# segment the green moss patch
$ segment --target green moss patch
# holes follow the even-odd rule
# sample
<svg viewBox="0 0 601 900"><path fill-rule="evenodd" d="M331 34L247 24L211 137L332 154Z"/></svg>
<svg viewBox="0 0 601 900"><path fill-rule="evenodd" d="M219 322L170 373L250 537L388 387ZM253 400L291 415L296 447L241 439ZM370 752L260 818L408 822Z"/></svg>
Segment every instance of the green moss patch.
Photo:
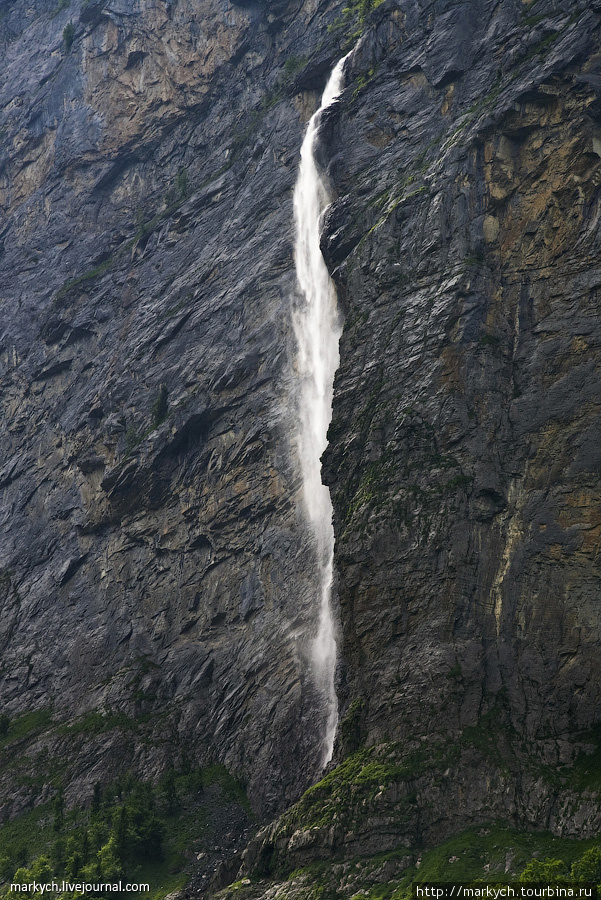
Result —
<svg viewBox="0 0 601 900"><path fill-rule="evenodd" d="M558 861L562 870L577 878L580 872L589 876L597 870L601 860L601 851L598 840L581 841L557 838L548 833L526 833L505 827L502 823L491 822L484 826L468 829L427 851L400 847L396 850L368 857L360 857L344 862L320 862L297 869L290 873L286 883L279 886L277 897L283 900L307 900L314 898L325 900L409 900L413 884L440 881L493 883L528 879L530 870L543 871L557 867L553 861ZM390 878L387 873L396 873Z"/></svg>

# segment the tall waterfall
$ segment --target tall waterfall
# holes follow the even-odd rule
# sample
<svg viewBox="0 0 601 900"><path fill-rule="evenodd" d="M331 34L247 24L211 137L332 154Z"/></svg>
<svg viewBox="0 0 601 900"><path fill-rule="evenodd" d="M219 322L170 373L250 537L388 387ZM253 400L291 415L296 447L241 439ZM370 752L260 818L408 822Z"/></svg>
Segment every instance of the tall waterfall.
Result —
<svg viewBox="0 0 601 900"><path fill-rule="evenodd" d="M335 688L336 644L331 602L333 574L334 533L332 522L332 506L328 488L321 482L321 456L327 445L327 431L332 415L333 381L339 362L339 340L342 331L335 289L326 267L320 248L320 219L329 202L327 190L316 164L314 153L320 117L324 109L332 104L342 89L345 56L334 68L325 89L320 107L310 120L301 150L301 160L294 195L294 213L296 230L295 261L298 284L304 301L294 318L294 327L298 348L298 369L300 380L298 449L300 458L305 507L310 526L315 535L318 555L319 607L318 630L311 648L311 662L317 689L325 704L326 726L322 764L326 764L332 756L338 717L338 708Z"/></svg>

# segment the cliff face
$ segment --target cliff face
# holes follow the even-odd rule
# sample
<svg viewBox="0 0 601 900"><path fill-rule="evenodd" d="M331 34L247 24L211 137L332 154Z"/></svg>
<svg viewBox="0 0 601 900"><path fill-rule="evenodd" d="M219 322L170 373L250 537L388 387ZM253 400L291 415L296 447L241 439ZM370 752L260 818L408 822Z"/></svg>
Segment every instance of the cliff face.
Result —
<svg viewBox="0 0 601 900"><path fill-rule="evenodd" d="M382 4L352 60L356 85L331 137L331 175L340 196L329 212L324 244L347 313L325 471L336 509L337 559L348 698L362 701L361 728L368 743L459 732L493 711L541 757L556 764L572 762L578 735L598 724L599 692L599 447L599 230L601 169L599 11L588 4L481 4Z"/></svg>
<svg viewBox="0 0 601 900"><path fill-rule="evenodd" d="M373 11L350 61L349 86L340 107L324 125L322 155L337 196L325 219L322 245L346 315L324 471L334 502L342 649L340 696L344 700L336 767L248 849L245 872L283 876L317 859L340 861L320 884L343 898L408 870L415 878L422 852L463 829L500 820L519 830L536 828L580 839L598 834L599 684L598 552L599 544L599 328L600 104L599 7L550 4L429 4L384 2ZM506 863L482 862L473 875L520 872L509 841ZM305 896L307 875L294 879L285 896ZM396 854L388 870L373 857L385 851ZM343 861L363 858L363 876Z"/></svg>
<svg viewBox="0 0 601 900"><path fill-rule="evenodd" d="M291 395L292 191L311 84L291 103L291 86L300 61L313 50L333 15L326 4L273 4L92 2L3 6L1 111L2 301L1 619L1 707L11 716L42 709L64 730L52 729L19 762L24 774L34 774L40 752L63 758L69 799L89 795L94 781L113 777L127 763L148 777L185 751L201 764L217 758L245 779L257 809L279 807L317 775L323 724L305 658L316 617L313 551L297 509L298 487L290 435L294 399ZM14 792L14 770L4 769L4 795L14 813L37 795L29 786ZM318 84L331 63L327 53L315 72Z"/></svg>
<svg viewBox="0 0 601 900"><path fill-rule="evenodd" d="M599 623L598 607L600 518L599 469L599 223L601 211L600 4L546 3L421 3L384 1L368 18L349 65L349 88L323 129L322 160L337 196L324 221L322 248L337 285L346 316L324 472L334 503L342 650L340 689L343 706L335 769L248 847L243 872L275 878L277 886L249 889L248 897L304 897L315 887L334 897L405 895L413 878L517 877L521 870L515 835L495 833L494 846L504 848L502 861L481 844L494 819L520 831L547 829L557 836L585 838L599 833ZM472 825L464 847L449 842L443 869L423 853ZM329 867L302 870L317 859Z"/></svg>
<svg viewBox="0 0 601 900"><path fill-rule="evenodd" d="M398 0L350 5L342 15L335 3L113 2L26 5L16 0L0 19L3 65L0 105L2 504L0 576L1 706L12 715L46 709L45 728L2 771L6 813L16 812L51 790L24 778L15 794L14 770L31 775L42 758L68 758L63 774L71 800L127 765L150 777L185 750L201 763L217 758L245 779L256 809L276 811L316 778L323 722L305 657L315 625L314 549L298 512L299 486L292 436L295 400L291 310L295 297L291 197L304 125L346 40L356 41L342 98L324 119L320 155L336 198L324 220L323 248L346 317L324 473L334 502L339 606L341 726L336 761L356 751L370 755L344 768L251 848L246 865L265 872L335 853L350 856L404 845L413 851L490 817L580 837L599 831L597 795L580 789L570 766L598 746L599 704L599 285L601 10L598 2L423 2Z"/></svg>

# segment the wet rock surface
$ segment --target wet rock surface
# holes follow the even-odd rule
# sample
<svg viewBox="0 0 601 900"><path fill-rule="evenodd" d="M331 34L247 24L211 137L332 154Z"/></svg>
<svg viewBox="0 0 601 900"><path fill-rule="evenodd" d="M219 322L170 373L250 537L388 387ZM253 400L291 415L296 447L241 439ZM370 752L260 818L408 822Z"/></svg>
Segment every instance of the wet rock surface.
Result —
<svg viewBox="0 0 601 900"><path fill-rule="evenodd" d="M256 810L279 809L318 774L322 725L305 653L317 621L312 546L299 511L294 448L293 337L292 195L306 108L316 101L311 93L292 101L289 59L305 60L335 14L329 4L281 4L276 15L259 4L118 3L10 5L0 23L4 62L0 90L2 246L0 367L2 414L1 501L1 708L14 718L31 709L49 709L53 725L83 721L92 710L104 714L106 726L88 742L85 754L64 752L66 741L48 734L46 750L62 754L70 799L88 795L95 780L132 763L142 775L156 774L185 748L198 765L219 759L244 780ZM36 792L24 790L14 800L13 814L33 800ZM125 732L114 724L119 714L136 724ZM10 798L13 773L6 771L3 789ZM69 22L75 29L70 47L62 32Z"/></svg>
<svg viewBox="0 0 601 900"><path fill-rule="evenodd" d="M260 833L248 847L240 874L272 880L249 890L248 897L301 896L308 886L289 873L321 860L341 898L347 895L334 873L339 863L406 848L414 867L424 847L436 846L463 828L502 820L519 829L542 829L566 837L592 837L600 832L598 782L590 776L598 760L599 624L597 607L599 522L598 452L591 436L599 431L598 255L601 170L599 147L599 9L571 4L462 4L384 3L375 10L350 61L350 84L335 114L324 123L322 157L337 195L325 218L322 248L337 284L346 317L324 475L333 495L342 646L339 692L344 704L334 770L283 817ZM376 755L360 762L365 745Z"/></svg>
<svg viewBox="0 0 601 900"><path fill-rule="evenodd" d="M129 766L152 779L186 748L200 765L218 759L244 780L255 809L265 814L283 809L316 777L322 723L306 660L306 644L315 627L313 551L298 510L299 484L294 458L292 193L303 129L348 31L334 3L181 2L142 6L123 0L49 5L12 3L0 20L0 301L1 505L0 572L0 712L47 711L43 727L17 747L0 776L5 817L50 797L51 787L32 778L43 759L61 759L68 803L91 793L92 784ZM549 777L597 751L599 716L599 263L601 66L598 3L384 0L363 22L342 98L324 118L320 154L336 199L324 217L323 252L337 284L345 322L324 473L334 502L340 631L339 693L343 715L335 761L366 745L390 749L396 767L422 744L434 749L420 770L351 796L351 817L324 827L294 811L251 843L241 874L408 845L431 845L461 827L497 816L519 826L586 838L599 830L597 795L576 780ZM223 854L198 875L193 891L205 891ZM494 735L496 751L466 728ZM440 742L456 749L450 759L435 756ZM75 28L70 47L62 34L69 21Z"/></svg>
<svg viewBox="0 0 601 900"><path fill-rule="evenodd" d="M599 528L598 451L591 438L598 429L598 227L601 168L598 140L599 15L587 5L537 3L535 16L520 5L481 2L445 10L435 4L382 4L352 60L357 81L368 71L368 82L350 97L332 132L332 151L354 140L354 154L336 153L329 170L340 197L330 210L323 244L338 281L347 316L325 469L336 509L337 553L347 692L366 701L363 723L370 740L470 726L503 696L509 721L528 741L571 737L598 724L599 681L595 661L599 646L596 600ZM360 235L352 253L339 252Z"/></svg>
<svg viewBox="0 0 601 900"><path fill-rule="evenodd" d="M450 768L456 799L432 803L449 822L456 807L468 822L502 814L527 827L545 822L558 833L597 833L596 799L580 797L581 813L572 818L556 808L558 786L544 779L527 788L533 765L569 766L598 746L599 675L598 556L600 526L598 449L591 436L599 431L599 230L601 167L599 136L599 10L584 4L436 4L386 2L376 9L351 61L352 82L323 152L338 196L326 219L322 244L347 314L325 468L335 510L342 645L341 697L356 714L352 733L341 728L339 758L361 743L399 742L408 749L415 739L459 741L462 733L485 722L501 748L509 741L512 761L488 758L489 775L471 795L479 763L455 762ZM498 766L510 765L510 782L499 776ZM429 817L419 803L421 828Z"/></svg>

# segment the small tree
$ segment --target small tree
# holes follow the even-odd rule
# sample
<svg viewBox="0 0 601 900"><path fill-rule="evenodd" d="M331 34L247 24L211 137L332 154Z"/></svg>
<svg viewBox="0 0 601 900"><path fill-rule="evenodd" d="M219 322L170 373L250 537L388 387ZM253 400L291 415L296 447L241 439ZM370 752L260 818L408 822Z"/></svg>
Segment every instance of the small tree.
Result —
<svg viewBox="0 0 601 900"><path fill-rule="evenodd" d="M12 876L14 871L14 867L11 859L8 855L0 855L0 879L5 880L9 880Z"/></svg>
<svg viewBox="0 0 601 900"><path fill-rule="evenodd" d="M64 872L66 859L66 843L64 838L59 836L55 840L50 852L50 856L53 872L57 874L60 874Z"/></svg>
<svg viewBox="0 0 601 900"><path fill-rule="evenodd" d="M563 861L555 859L547 858L543 861L534 858L527 864L520 876L519 881L523 883L542 883L551 884L564 882L568 873L567 867Z"/></svg>
<svg viewBox="0 0 601 900"><path fill-rule="evenodd" d="M34 881L49 882L53 879L53 873L50 860L47 856L39 856L32 864L30 868L20 867L14 874L13 879L15 883L22 885L31 885ZM11 892L10 896L16 900L28 900L28 894L27 889L25 891Z"/></svg>
<svg viewBox="0 0 601 900"><path fill-rule="evenodd" d="M100 782L95 782L93 790L93 795L91 803L91 814L94 819L99 813L101 808L102 798L102 788Z"/></svg>
<svg viewBox="0 0 601 900"><path fill-rule="evenodd" d="M166 418L168 409L168 392L165 382L160 385L156 399L152 407L152 419L154 427L158 427Z"/></svg>
<svg viewBox="0 0 601 900"><path fill-rule="evenodd" d="M65 857L64 870L69 879L74 880L79 873L84 863L83 852L82 854L81 845L84 838L87 838L87 832L83 831L83 837L80 835L71 835L66 841L64 857Z"/></svg>
<svg viewBox="0 0 601 900"><path fill-rule="evenodd" d="M71 21L63 28L63 39L67 52L69 51L73 43L75 36L75 27Z"/></svg>
<svg viewBox="0 0 601 900"><path fill-rule="evenodd" d="M81 871L83 863L83 856L75 849L72 854L67 857L65 865L65 873L68 879L75 880Z"/></svg>
<svg viewBox="0 0 601 900"><path fill-rule="evenodd" d="M62 831L64 826L64 796L61 788L58 793L53 802L53 811L54 815L53 826L54 831L58 833Z"/></svg>
<svg viewBox="0 0 601 900"><path fill-rule="evenodd" d="M116 838L112 834L107 844L102 847L98 854L99 865L102 876L107 880L115 880L120 878L124 873L124 867L118 852Z"/></svg>
<svg viewBox="0 0 601 900"><path fill-rule="evenodd" d="M87 846L88 848L88 855L91 857L95 855L106 841L108 836L106 827L103 822L96 821L91 825L89 832L85 832L88 836Z"/></svg>
<svg viewBox="0 0 601 900"><path fill-rule="evenodd" d="M112 845L119 859L123 861L127 855L129 839L128 830L128 816L126 806L124 805L113 813L113 824L109 844L112 840Z"/></svg>
<svg viewBox="0 0 601 900"><path fill-rule="evenodd" d="M601 883L601 847L593 847L586 851L580 859L573 864L571 872L572 878L578 881L583 881L597 883Z"/></svg>
<svg viewBox="0 0 601 900"><path fill-rule="evenodd" d="M179 770L182 775L189 775L192 770L192 763L189 754L185 748L181 750Z"/></svg>
<svg viewBox="0 0 601 900"><path fill-rule="evenodd" d="M130 426L127 430L125 436L125 450L126 454L130 453L140 444L142 439L137 430L134 426Z"/></svg>
<svg viewBox="0 0 601 900"><path fill-rule="evenodd" d="M167 770L163 784L163 793L164 795L166 808L168 815L174 815L179 807L179 798L177 792L175 771L173 767L171 767Z"/></svg>
<svg viewBox="0 0 601 900"><path fill-rule="evenodd" d="M5 713L0 714L0 738L7 737L10 725L10 717Z"/></svg>
<svg viewBox="0 0 601 900"><path fill-rule="evenodd" d="M83 834L81 841L80 849L82 864L88 864L90 857L90 843L88 831L86 830Z"/></svg>
<svg viewBox="0 0 601 900"><path fill-rule="evenodd" d="M176 185L179 195L183 199L187 196L188 192L188 179L187 170L183 167L178 170L176 177Z"/></svg>

